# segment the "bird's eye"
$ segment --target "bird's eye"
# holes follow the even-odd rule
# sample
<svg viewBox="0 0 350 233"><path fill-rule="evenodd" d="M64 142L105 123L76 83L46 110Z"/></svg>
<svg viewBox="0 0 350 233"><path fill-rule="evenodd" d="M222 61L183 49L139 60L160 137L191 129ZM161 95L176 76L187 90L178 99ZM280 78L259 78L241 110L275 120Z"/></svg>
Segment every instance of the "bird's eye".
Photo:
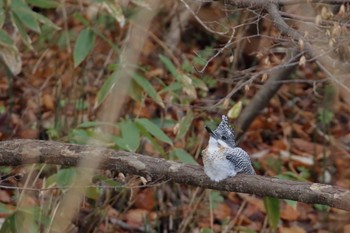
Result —
<svg viewBox="0 0 350 233"><path fill-rule="evenodd" d="M221 138L222 140L226 140L227 139L226 136L222 136Z"/></svg>

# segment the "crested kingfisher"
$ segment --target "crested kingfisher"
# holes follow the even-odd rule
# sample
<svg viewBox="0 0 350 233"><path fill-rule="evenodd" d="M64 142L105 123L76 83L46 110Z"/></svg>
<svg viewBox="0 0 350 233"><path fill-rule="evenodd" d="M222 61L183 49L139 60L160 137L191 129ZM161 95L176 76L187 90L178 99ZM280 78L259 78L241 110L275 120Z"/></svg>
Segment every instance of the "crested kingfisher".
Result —
<svg viewBox="0 0 350 233"><path fill-rule="evenodd" d="M228 177L232 177L239 173L254 175L256 174L252 166L248 153L241 148L236 146L234 133L229 125L227 116L222 115L222 121L214 131L209 128L210 127L205 127L208 132L210 136L208 145L202 153L204 166L204 170L207 176L212 180L217 182L227 178Z"/></svg>

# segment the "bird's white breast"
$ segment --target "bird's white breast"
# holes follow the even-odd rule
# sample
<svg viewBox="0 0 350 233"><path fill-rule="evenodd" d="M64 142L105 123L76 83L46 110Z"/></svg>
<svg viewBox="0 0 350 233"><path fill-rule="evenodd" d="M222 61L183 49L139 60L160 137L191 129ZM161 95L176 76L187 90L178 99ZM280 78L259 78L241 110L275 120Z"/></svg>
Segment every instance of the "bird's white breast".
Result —
<svg viewBox="0 0 350 233"><path fill-rule="evenodd" d="M225 151L225 147L217 142L217 140L210 138L208 146L203 152L203 156L204 170L211 180L218 181L220 181L226 178L231 176L235 176L237 173L234 166L230 161L226 159L226 157L224 153Z"/></svg>

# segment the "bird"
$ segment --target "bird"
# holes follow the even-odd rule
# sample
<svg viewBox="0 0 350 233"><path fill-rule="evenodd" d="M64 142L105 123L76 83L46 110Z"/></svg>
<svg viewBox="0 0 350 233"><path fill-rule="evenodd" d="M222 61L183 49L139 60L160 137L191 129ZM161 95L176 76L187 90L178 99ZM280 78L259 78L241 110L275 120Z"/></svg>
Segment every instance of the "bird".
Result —
<svg viewBox="0 0 350 233"><path fill-rule="evenodd" d="M228 117L222 114L222 120L218 126L214 131L207 126L204 127L208 132L210 136L209 140L208 145L202 152L203 161L205 174L213 181L218 182L225 179L229 177L233 177L240 173L243 174L254 175L256 174L254 169L252 166L250 158L247 152L241 148L236 146L234 131L233 131L228 122Z"/></svg>

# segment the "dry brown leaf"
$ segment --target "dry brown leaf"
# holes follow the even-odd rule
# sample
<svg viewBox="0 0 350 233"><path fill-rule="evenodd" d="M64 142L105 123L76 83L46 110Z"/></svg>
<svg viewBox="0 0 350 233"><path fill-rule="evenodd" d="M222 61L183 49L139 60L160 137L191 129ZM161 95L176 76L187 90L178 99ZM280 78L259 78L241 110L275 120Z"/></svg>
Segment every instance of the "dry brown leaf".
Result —
<svg viewBox="0 0 350 233"><path fill-rule="evenodd" d="M125 216L125 220L129 225L138 227L143 226L145 222L149 222L155 219L156 218L156 214L147 210L141 209L132 209L128 211Z"/></svg>
<svg viewBox="0 0 350 233"><path fill-rule="evenodd" d="M149 71L144 75L149 78L150 78L158 76L164 76L165 71L163 70L165 69L160 68L157 68L153 69Z"/></svg>
<svg viewBox="0 0 350 233"><path fill-rule="evenodd" d="M282 150L286 150L287 148L287 147L284 140L282 139L277 139L279 140L274 140L272 143L271 151L274 152L278 152Z"/></svg>
<svg viewBox="0 0 350 233"><path fill-rule="evenodd" d="M306 229L305 231L304 229L300 227L295 225L296 226L286 227L280 227L279 230L280 233L306 233Z"/></svg>
<svg viewBox="0 0 350 233"><path fill-rule="evenodd" d="M350 233L350 224L348 224L344 226L343 229L343 233Z"/></svg>
<svg viewBox="0 0 350 233"><path fill-rule="evenodd" d="M214 210L214 215L216 218L217 219L222 221L230 218L231 214L231 209L224 203L219 203Z"/></svg>
<svg viewBox="0 0 350 233"><path fill-rule="evenodd" d="M3 203L9 203L11 200L11 198L8 192L4 190L0 190L0 202Z"/></svg>
<svg viewBox="0 0 350 233"><path fill-rule="evenodd" d="M37 129L23 129L19 131L18 135L23 139L37 139L39 135L39 130Z"/></svg>
<svg viewBox="0 0 350 233"><path fill-rule="evenodd" d="M290 136L292 132L292 128L290 123L286 122L283 122L281 123L283 135L286 137L289 137Z"/></svg>
<svg viewBox="0 0 350 233"><path fill-rule="evenodd" d="M260 211L264 213L266 212L264 204L262 199L252 196L248 194L247 194L239 193L241 194L236 194L240 197L246 201L251 205L255 207Z"/></svg>
<svg viewBox="0 0 350 233"><path fill-rule="evenodd" d="M282 209L281 214L281 218L284 220L290 221L294 221L298 219L299 215L299 213L296 208L294 208L291 206L287 204L285 204Z"/></svg>
<svg viewBox="0 0 350 233"><path fill-rule="evenodd" d="M306 154L311 155L316 155L318 159L323 157L324 153L325 153L326 157L330 155L330 151L326 145L323 145L315 143L310 142L300 138L294 138L292 141L294 146L292 147L295 147L301 151L306 152Z"/></svg>
<svg viewBox="0 0 350 233"><path fill-rule="evenodd" d="M156 111L157 107L155 104L151 103L149 103L135 102L134 104L133 113L139 117L142 118L151 118L153 117L153 113Z"/></svg>
<svg viewBox="0 0 350 233"><path fill-rule="evenodd" d="M135 207L142 209L148 210L150 211L154 209L155 203L155 194L153 189L151 188L147 188L139 192L135 197L135 204L134 202Z"/></svg>
<svg viewBox="0 0 350 233"><path fill-rule="evenodd" d="M149 39L147 40L145 40L144 45L142 49L142 53L144 56L148 56L152 53L153 53L156 47L154 43Z"/></svg>
<svg viewBox="0 0 350 233"><path fill-rule="evenodd" d="M15 114L12 114L11 117L11 124L15 127L20 127L22 123L21 119L20 119L19 115Z"/></svg>
<svg viewBox="0 0 350 233"><path fill-rule="evenodd" d="M108 206L107 209L108 209L107 214L108 216L114 218L118 219L120 214L116 209L110 206Z"/></svg>
<svg viewBox="0 0 350 233"><path fill-rule="evenodd" d="M42 103L44 107L45 108L49 110L53 110L54 108L54 99L52 95L48 94L44 94L42 97Z"/></svg>
<svg viewBox="0 0 350 233"><path fill-rule="evenodd" d="M305 132L305 131L304 127L306 127L299 124L293 123L293 128L297 135L303 139L308 140L306 141L310 141L311 140L309 134Z"/></svg>

